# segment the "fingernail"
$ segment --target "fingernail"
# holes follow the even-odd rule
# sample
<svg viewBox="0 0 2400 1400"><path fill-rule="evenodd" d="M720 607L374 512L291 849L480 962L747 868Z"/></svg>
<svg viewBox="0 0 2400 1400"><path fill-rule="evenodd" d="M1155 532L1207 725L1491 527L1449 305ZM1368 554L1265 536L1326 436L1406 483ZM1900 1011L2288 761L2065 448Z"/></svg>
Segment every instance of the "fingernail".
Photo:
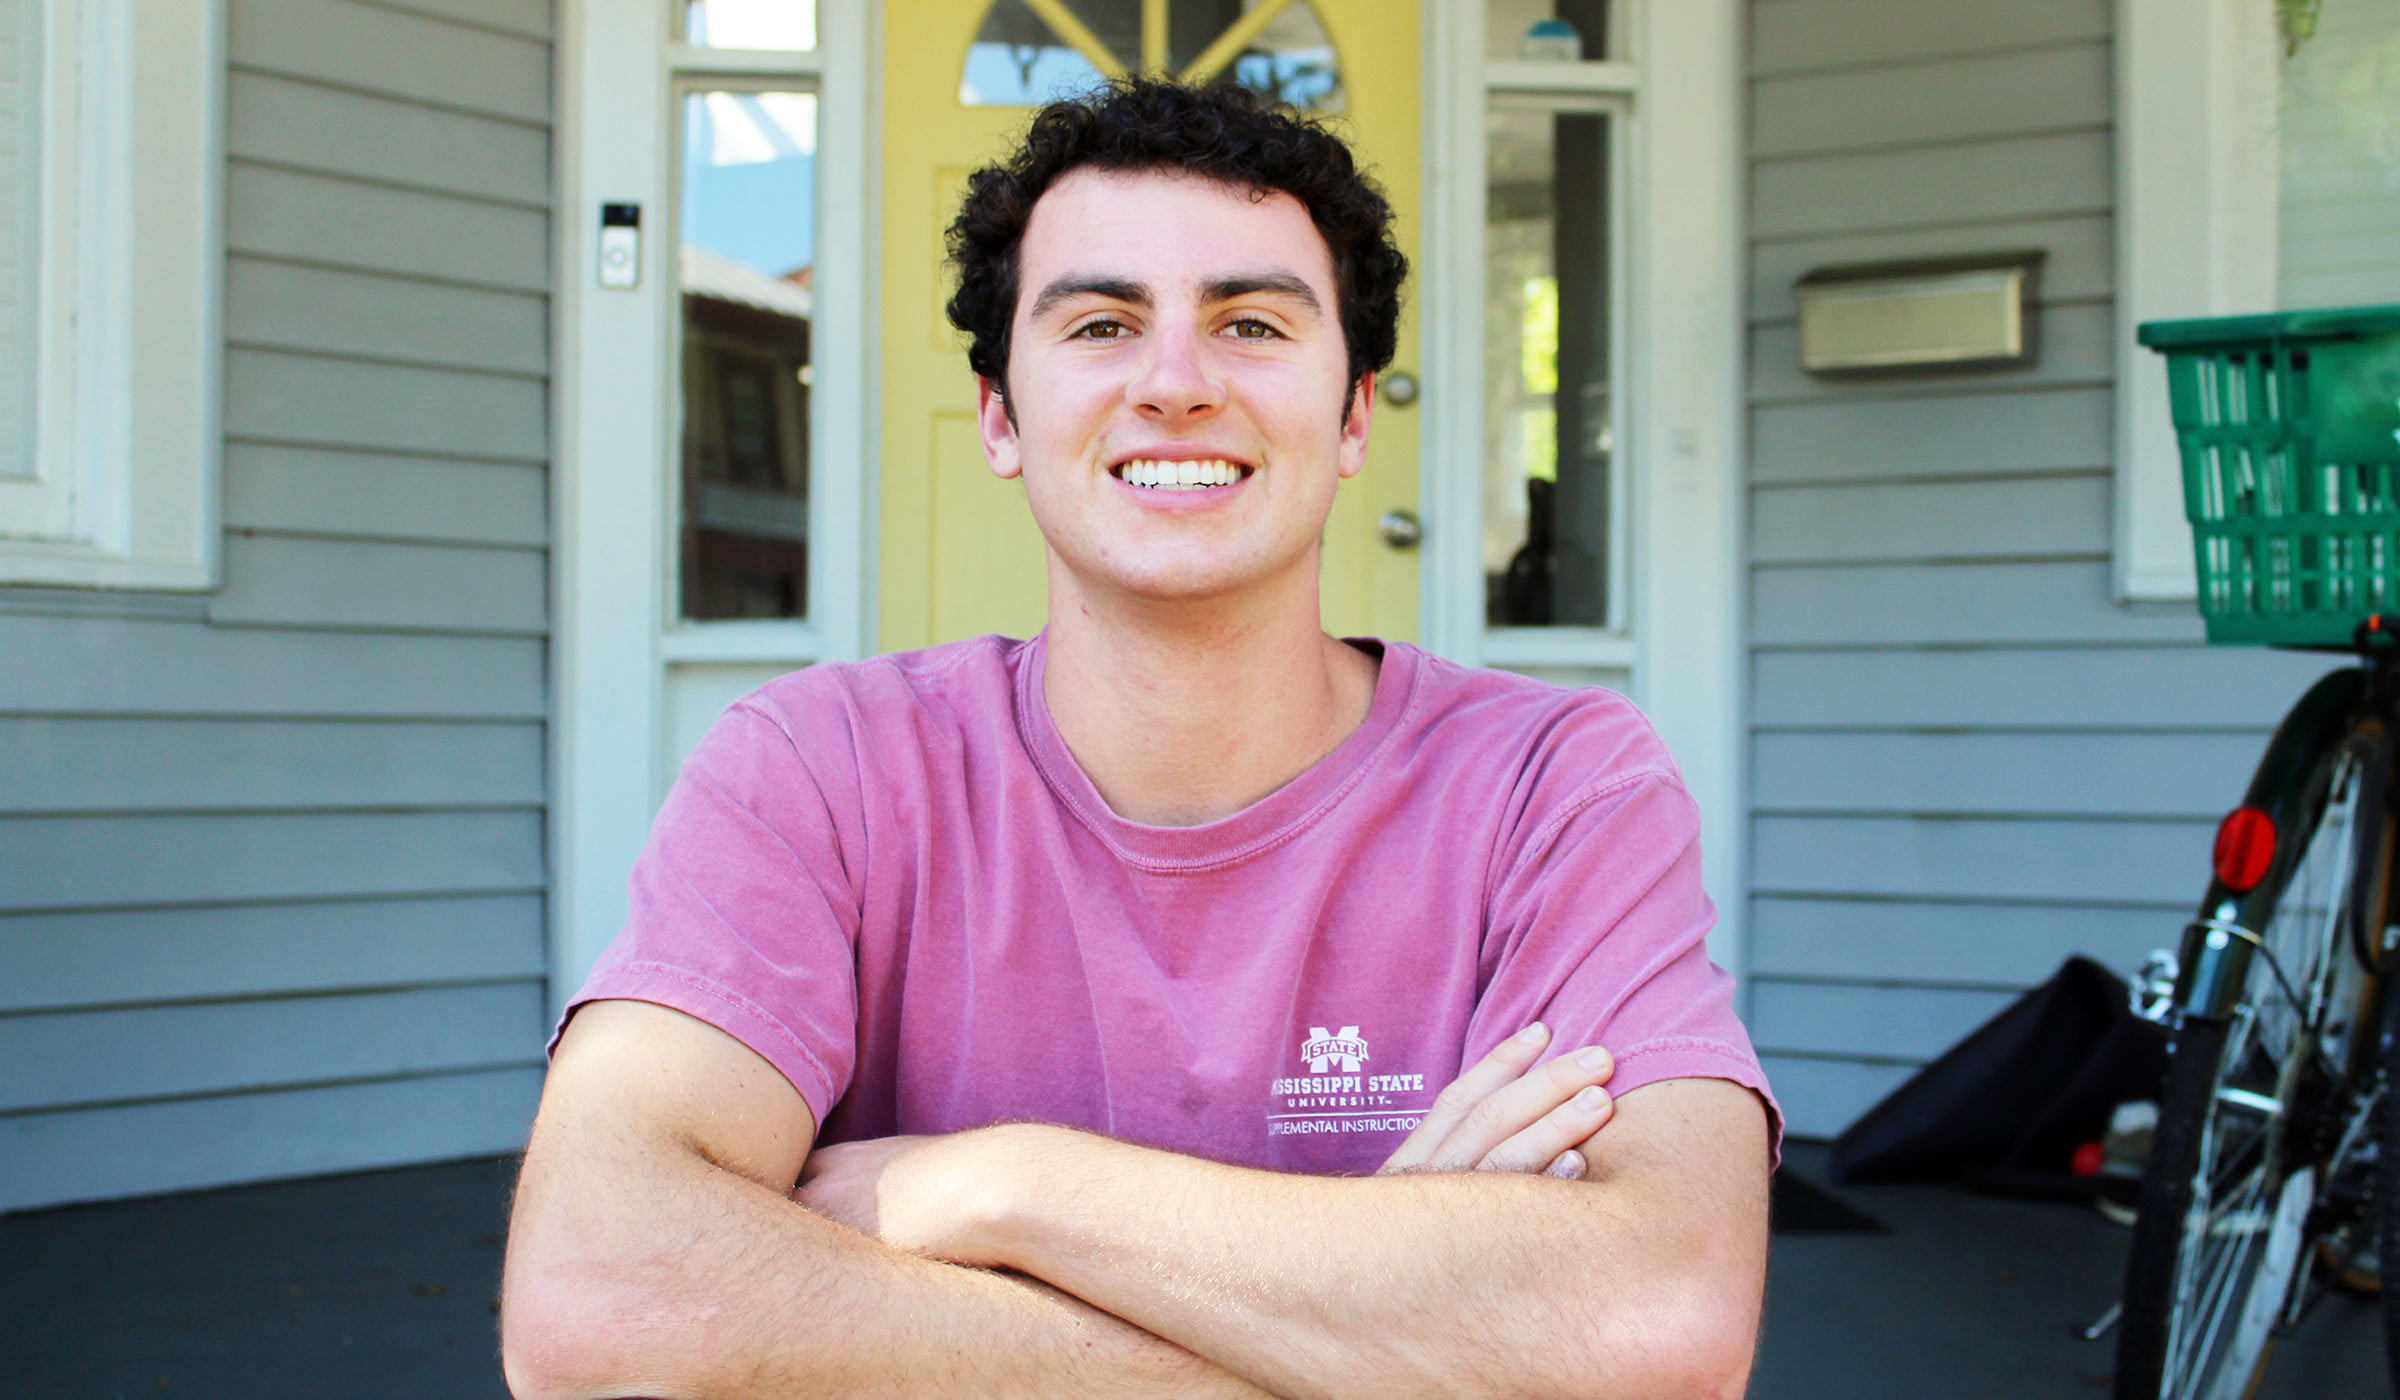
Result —
<svg viewBox="0 0 2400 1400"><path fill-rule="evenodd" d="M1588 1113L1597 1113L1609 1101L1606 1091L1597 1086L1588 1086L1576 1094L1573 1101L1578 1108Z"/></svg>
<svg viewBox="0 0 2400 1400"><path fill-rule="evenodd" d="M1609 1053L1604 1048L1595 1046L1581 1051L1577 1057L1577 1063L1586 1070L1597 1071L1607 1067L1610 1059Z"/></svg>
<svg viewBox="0 0 2400 1400"><path fill-rule="evenodd" d="M1521 1043L1531 1044L1539 1041L1546 1036L1547 1030L1541 1023L1537 1021L1518 1033L1515 1039Z"/></svg>

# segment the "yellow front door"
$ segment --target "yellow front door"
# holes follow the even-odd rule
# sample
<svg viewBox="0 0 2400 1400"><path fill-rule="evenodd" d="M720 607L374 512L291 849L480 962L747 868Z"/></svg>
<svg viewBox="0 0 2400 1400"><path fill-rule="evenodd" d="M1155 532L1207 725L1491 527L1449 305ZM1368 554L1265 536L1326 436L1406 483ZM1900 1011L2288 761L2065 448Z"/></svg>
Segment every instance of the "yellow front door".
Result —
<svg viewBox="0 0 2400 1400"><path fill-rule="evenodd" d="M1396 206L1402 249L1418 257L1420 56L1416 7L1374 0L1181 0L1087 0L889 0L884 9L881 521L878 648L901 650L988 632L1026 637L1043 624L1045 595L1042 545L1017 484L992 478L982 458L963 343L942 313L950 288L941 241L971 170L1006 151L1043 94L1121 69L1225 71L1304 99L1330 94L1344 131ZM1417 509L1418 443L1414 409L1377 403L1367 470L1342 487L1325 536L1323 614L1331 631L1414 639L1418 628L1418 556L1383 543L1377 523L1387 511ZM1402 322L1396 368L1417 364L1414 317Z"/></svg>

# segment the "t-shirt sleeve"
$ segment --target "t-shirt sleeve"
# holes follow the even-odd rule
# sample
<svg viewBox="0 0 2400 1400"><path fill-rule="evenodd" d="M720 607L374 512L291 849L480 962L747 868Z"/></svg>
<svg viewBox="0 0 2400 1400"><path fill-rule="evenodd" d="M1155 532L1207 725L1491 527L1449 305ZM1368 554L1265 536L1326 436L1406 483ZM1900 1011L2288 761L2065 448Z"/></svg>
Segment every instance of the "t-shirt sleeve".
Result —
<svg viewBox="0 0 2400 1400"><path fill-rule="evenodd" d="M1704 943L1715 913L1701 887L1697 808L1670 770L1615 775L1591 784L1538 824L1514 850L1493 888L1481 972L1484 985L1469 1032L1465 1062L1474 1063L1509 1035L1538 1018L1552 1029L1551 1055L1599 1044L1610 1050L1618 1062L1607 1087L1616 1095L1671 1077L1728 1079L1755 1090L1770 1110L1773 1142L1780 1149L1782 1116L1732 1002L1732 978L1710 960Z"/></svg>
<svg viewBox="0 0 2400 1400"><path fill-rule="evenodd" d="M628 920L567 1008L551 1038L552 1049L578 1006L603 998L647 1001L684 1012L726 1031L774 1065L804 1097L820 1126L849 1084L855 1061L856 994L855 951L862 900L825 794L788 731L766 711L747 700L729 708L686 762L630 875Z"/></svg>

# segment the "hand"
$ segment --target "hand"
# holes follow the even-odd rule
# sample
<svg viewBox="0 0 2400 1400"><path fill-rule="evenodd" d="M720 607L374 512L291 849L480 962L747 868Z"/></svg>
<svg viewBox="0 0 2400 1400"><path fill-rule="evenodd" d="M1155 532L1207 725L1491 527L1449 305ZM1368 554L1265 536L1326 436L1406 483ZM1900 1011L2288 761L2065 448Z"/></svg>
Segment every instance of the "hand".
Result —
<svg viewBox="0 0 2400 1400"><path fill-rule="evenodd" d="M1589 1165L1580 1147L1611 1118L1614 1102L1600 1085L1614 1073L1613 1057L1601 1047L1590 1047L1531 1068L1550 1038L1547 1028L1537 1022L1502 1044L1443 1089L1421 1123L1377 1172L1495 1170L1581 1178Z"/></svg>
<svg viewBox="0 0 2400 1400"><path fill-rule="evenodd" d="M801 1204L840 1223L896 1247L966 1265L989 1266L995 1263L977 1240L991 1174L972 1165L983 1139L995 1129L937 1135L891 1137L819 1146L809 1154L792 1197Z"/></svg>

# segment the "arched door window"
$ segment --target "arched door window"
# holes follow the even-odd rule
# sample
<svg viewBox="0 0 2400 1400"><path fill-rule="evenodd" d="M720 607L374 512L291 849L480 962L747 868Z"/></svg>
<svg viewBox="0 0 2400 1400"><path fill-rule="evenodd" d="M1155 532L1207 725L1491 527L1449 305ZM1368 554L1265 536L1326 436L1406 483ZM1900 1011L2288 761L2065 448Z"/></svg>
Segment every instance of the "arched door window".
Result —
<svg viewBox="0 0 2400 1400"><path fill-rule="evenodd" d="M1071 0L994 0L972 42L960 80L959 100L966 105L1037 105L1085 91L1105 80L1137 69L1199 82L1225 76L1295 107L1314 112L1340 112L1344 86L1333 44L1308 0Z"/></svg>

